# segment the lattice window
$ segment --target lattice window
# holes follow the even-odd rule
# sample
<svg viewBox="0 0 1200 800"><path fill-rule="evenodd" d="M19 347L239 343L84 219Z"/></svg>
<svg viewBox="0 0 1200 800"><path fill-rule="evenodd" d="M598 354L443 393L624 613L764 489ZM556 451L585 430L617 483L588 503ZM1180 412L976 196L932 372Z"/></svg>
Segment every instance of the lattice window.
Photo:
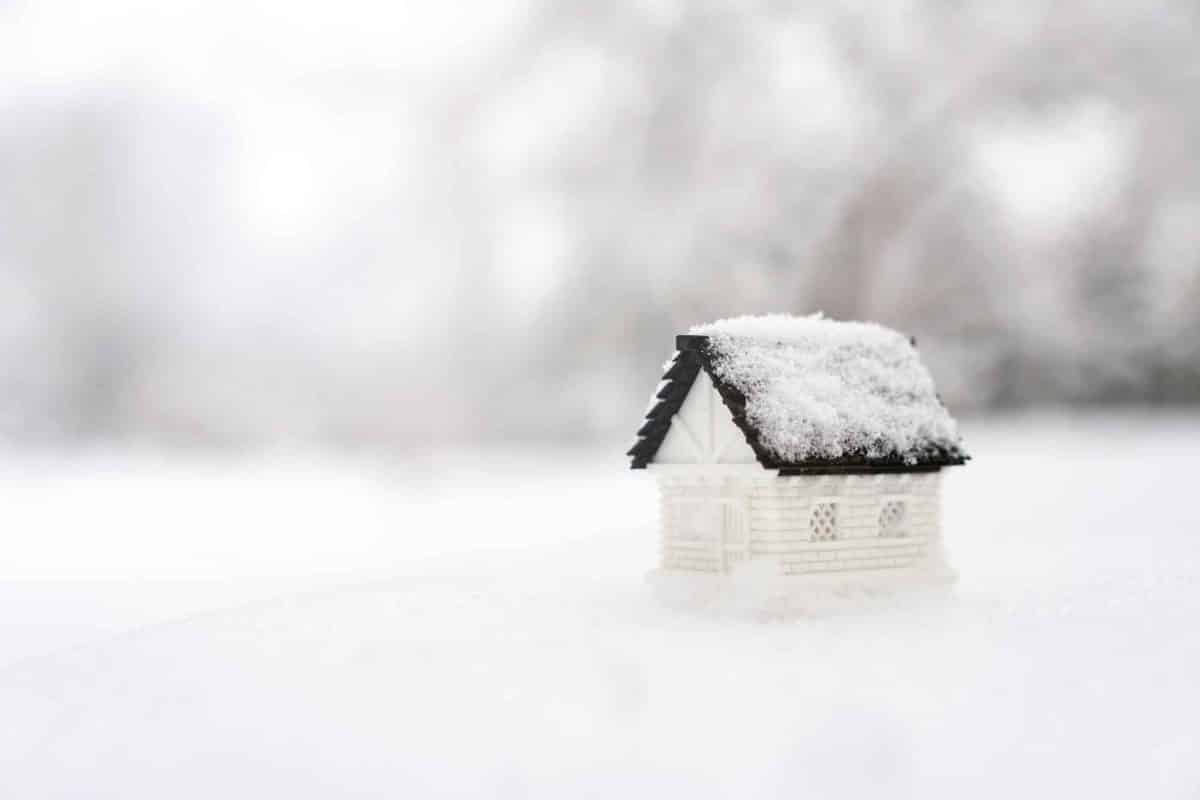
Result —
<svg viewBox="0 0 1200 800"><path fill-rule="evenodd" d="M881 505L878 522L880 537L891 538L904 537L907 533L906 527L907 517L907 504L902 500L887 500Z"/></svg>
<svg viewBox="0 0 1200 800"><path fill-rule="evenodd" d="M838 523L837 504L832 502L820 502L814 504L811 511L809 523L810 527L810 540L815 542L822 541L832 541L838 539Z"/></svg>

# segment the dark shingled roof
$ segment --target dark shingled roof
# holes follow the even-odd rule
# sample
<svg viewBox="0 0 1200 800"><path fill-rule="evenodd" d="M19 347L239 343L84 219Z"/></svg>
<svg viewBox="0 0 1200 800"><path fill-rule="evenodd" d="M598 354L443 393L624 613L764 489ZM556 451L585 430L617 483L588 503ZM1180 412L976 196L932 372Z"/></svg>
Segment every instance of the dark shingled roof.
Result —
<svg viewBox="0 0 1200 800"><path fill-rule="evenodd" d="M694 381L702 369L707 373L737 427L741 430L760 464L766 469L779 470L781 474L835 474L936 471L946 466L961 465L970 458L961 449L930 445L916 454L916 463L909 463L896 454L884 457L871 456L865 453L850 454L834 459L811 459L794 463L783 462L768 452L761 442L759 434L746 416L746 398L740 391L720 378L713 368L707 335L680 335L676 337L677 353L663 376L663 383L637 434L638 440L627 453L631 458L631 469L644 469L652 460L665 438L674 416L680 409Z"/></svg>

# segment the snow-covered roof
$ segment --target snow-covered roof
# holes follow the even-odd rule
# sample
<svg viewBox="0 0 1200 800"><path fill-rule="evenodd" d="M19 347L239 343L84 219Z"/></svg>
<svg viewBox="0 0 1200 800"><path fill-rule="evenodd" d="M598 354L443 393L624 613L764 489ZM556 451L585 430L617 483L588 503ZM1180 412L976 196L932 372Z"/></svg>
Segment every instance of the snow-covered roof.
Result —
<svg viewBox="0 0 1200 800"><path fill-rule="evenodd" d="M707 372L762 465L773 468L927 468L957 464L965 460L955 422L939 400L931 375L921 362L914 345L905 335L873 323L835 321L819 315L804 317L769 315L728 319L692 328L688 335L678 337L679 353L669 370L631 453L635 468L649 462L664 437L671 418L701 367Z"/></svg>

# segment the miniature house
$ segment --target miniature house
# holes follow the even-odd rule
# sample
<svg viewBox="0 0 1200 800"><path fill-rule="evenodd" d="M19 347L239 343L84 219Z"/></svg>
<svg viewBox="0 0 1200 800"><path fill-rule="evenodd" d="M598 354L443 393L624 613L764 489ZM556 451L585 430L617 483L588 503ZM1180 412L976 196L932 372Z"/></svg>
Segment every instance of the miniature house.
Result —
<svg viewBox="0 0 1200 800"><path fill-rule="evenodd" d="M661 562L653 577L681 576L719 582L730 574L765 575L776 586L801 588L832 583L879 584L944 582L954 577L943 556L940 521L941 469L966 462L955 427L910 339L879 325L774 315L723 320L680 336L631 450L632 467L655 473L661 493Z"/></svg>

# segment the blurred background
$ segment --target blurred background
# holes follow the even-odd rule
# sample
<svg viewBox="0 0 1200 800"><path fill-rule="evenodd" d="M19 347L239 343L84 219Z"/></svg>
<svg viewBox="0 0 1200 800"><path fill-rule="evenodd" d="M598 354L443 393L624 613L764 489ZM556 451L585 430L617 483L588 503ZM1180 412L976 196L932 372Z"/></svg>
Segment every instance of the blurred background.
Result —
<svg viewBox="0 0 1200 800"><path fill-rule="evenodd" d="M677 332L719 316L777 311L877 320L917 336L947 402L958 413L1058 405L1185 405L1200 402L1200 9L1189 0L1028 3L839 0L827 3L624 0L589 5L542 0L437 4L5 0L0 12L0 435L14 441L144 441L245 446L276 442L397 448L503 441L628 439Z"/></svg>

